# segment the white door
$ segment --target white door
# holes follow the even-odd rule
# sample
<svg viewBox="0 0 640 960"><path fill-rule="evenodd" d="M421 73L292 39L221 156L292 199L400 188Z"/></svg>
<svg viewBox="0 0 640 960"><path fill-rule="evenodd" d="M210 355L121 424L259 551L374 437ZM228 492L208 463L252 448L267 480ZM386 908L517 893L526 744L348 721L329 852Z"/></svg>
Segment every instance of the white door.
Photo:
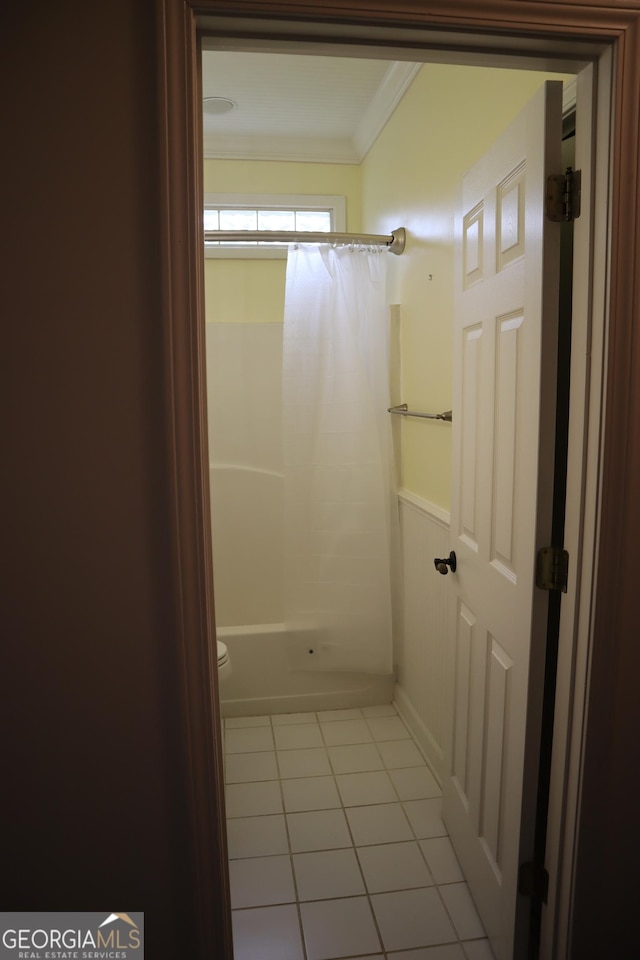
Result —
<svg viewBox="0 0 640 960"><path fill-rule="evenodd" d="M561 172L562 83L548 83L464 179L456 239L456 299L454 333L453 467L451 520L452 546L457 556L457 572L450 578L456 590L456 621L451 666L454 706L454 724L442 814L498 960L513 959L516 910L529 907L517 900L518 866L532 855L540 718L548 594L534 587L536 550L550 543L553 477L559 253L559 224L547 220L544 214L546 174Z"/></svg>

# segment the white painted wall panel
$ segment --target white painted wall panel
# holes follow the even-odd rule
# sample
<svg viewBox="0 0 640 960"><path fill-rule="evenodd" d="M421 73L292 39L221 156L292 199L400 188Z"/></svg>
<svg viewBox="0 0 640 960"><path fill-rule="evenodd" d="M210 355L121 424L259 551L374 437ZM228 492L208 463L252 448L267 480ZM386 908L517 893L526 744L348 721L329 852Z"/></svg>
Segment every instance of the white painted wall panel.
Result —
<svg viewBox="0 0 640 960"><path fill-rule="evenodd" d="M453 683L451 672L452 659L450 645L454 643L454 614L451 575L442 576L435 570L434 557L447 557L450 551L448 513L411 494L402 491L400 495L400 514L403 586L401 593L403 631L396 644L397 682L395 695L398 708L411 727L437 775L443 776L443 746L450 741L452 730L451 692Z"/></svg>

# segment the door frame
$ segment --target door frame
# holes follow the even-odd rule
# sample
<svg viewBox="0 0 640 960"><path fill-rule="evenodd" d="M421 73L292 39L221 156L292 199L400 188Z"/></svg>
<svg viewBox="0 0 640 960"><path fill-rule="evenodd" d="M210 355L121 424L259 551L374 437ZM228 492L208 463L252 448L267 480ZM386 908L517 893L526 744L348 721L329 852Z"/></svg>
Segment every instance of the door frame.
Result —
<svg viewBox="0 0 640 960"><path fill-rule="evenodd" d="M564 875L553 903L561 904L559 928L566 944L571 943L571 909L582 924L588 917L587 875L576 880L576 856L596 870L605 856L595 840L579 830L579 819L592 820L603 802L602 770L608 759L607 738L590 732L605 725L612 732L616 721L611 708L631 642L635 582L640 574L635 545L640 537L640 514L634 503L634 453L640 445L640 398L633 390L633 369L640 367L640 346L631 322L640 292L634 264L640 261L639 154L637 104L640 100L640 0L627 1L624 9L599 7L594 0L576 3L500 0L432 0L350 0L349 5L301 0L156 0L160 140L163 316L168 441L172 466L174 583L181 622L176 642L180 650L185 752L190 759L191 834L202 951L232 957L224 814L221 737L216 676L208 490L204 358L204 303L202 265L202 181L200 91L200 32L212 31L303 41L325 41L383 51L429 46L430 58L520 66L553 54L548 69L559 70L614 60L615 107L610 145L614 186L609 209L594 211L609 227L608 242L600 250L600 276L590 295L591 308L603 307L597 332L608 360L604 424L600 422L598 371L586 369L589 431L576 458L591 501L582 498L576 528L581 553L575 568L583 587L577 612L582 644L573 647L564 671L567 722L573 731L563 768L555 773L571 781L557 811L561 821L573 820L573 830L565 831ZM586 682L584 699L573 695L581 675ZM601 119L609 108L598 92ZM601 426L606 440L601 458ZM614 185L625 184L625 197Z"/></svg>

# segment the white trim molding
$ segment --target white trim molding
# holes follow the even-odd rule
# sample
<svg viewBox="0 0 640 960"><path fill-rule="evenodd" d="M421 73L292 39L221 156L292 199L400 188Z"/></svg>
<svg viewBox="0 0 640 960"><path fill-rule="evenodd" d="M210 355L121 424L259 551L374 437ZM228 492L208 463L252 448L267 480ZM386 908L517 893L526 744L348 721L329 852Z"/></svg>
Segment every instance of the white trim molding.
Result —
<svg viewBox="0 0 640 960"><path fill-rule="evenodd" d="M358 163L362 162L380 134L385 125L397 107L415 77L423 65L420 63L396 62L391 67L370 103L354 134L352 139Z"/></svg>
<svg viewBox="0 0 640 960"><path fill-rule="evenodd" d="M442 525L448 528L450 525L450 512L444 508L425 499L407 489L401 488L398 492L398 501L428 516Z"/></svg>

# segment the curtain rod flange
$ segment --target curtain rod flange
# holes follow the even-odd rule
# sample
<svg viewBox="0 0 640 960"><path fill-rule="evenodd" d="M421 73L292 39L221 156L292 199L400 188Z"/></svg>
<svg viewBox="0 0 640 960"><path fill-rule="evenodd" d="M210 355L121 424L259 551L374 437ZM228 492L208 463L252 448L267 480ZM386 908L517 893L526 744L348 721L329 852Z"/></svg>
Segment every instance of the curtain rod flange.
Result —
<svg viewBox="0 0 640 960"><path fill-rule="evenodd" d="M391 231L392 240L389 246L389 251L397 255L401 255L404 251L406 244L406 228L401 227Z"/></svg>

